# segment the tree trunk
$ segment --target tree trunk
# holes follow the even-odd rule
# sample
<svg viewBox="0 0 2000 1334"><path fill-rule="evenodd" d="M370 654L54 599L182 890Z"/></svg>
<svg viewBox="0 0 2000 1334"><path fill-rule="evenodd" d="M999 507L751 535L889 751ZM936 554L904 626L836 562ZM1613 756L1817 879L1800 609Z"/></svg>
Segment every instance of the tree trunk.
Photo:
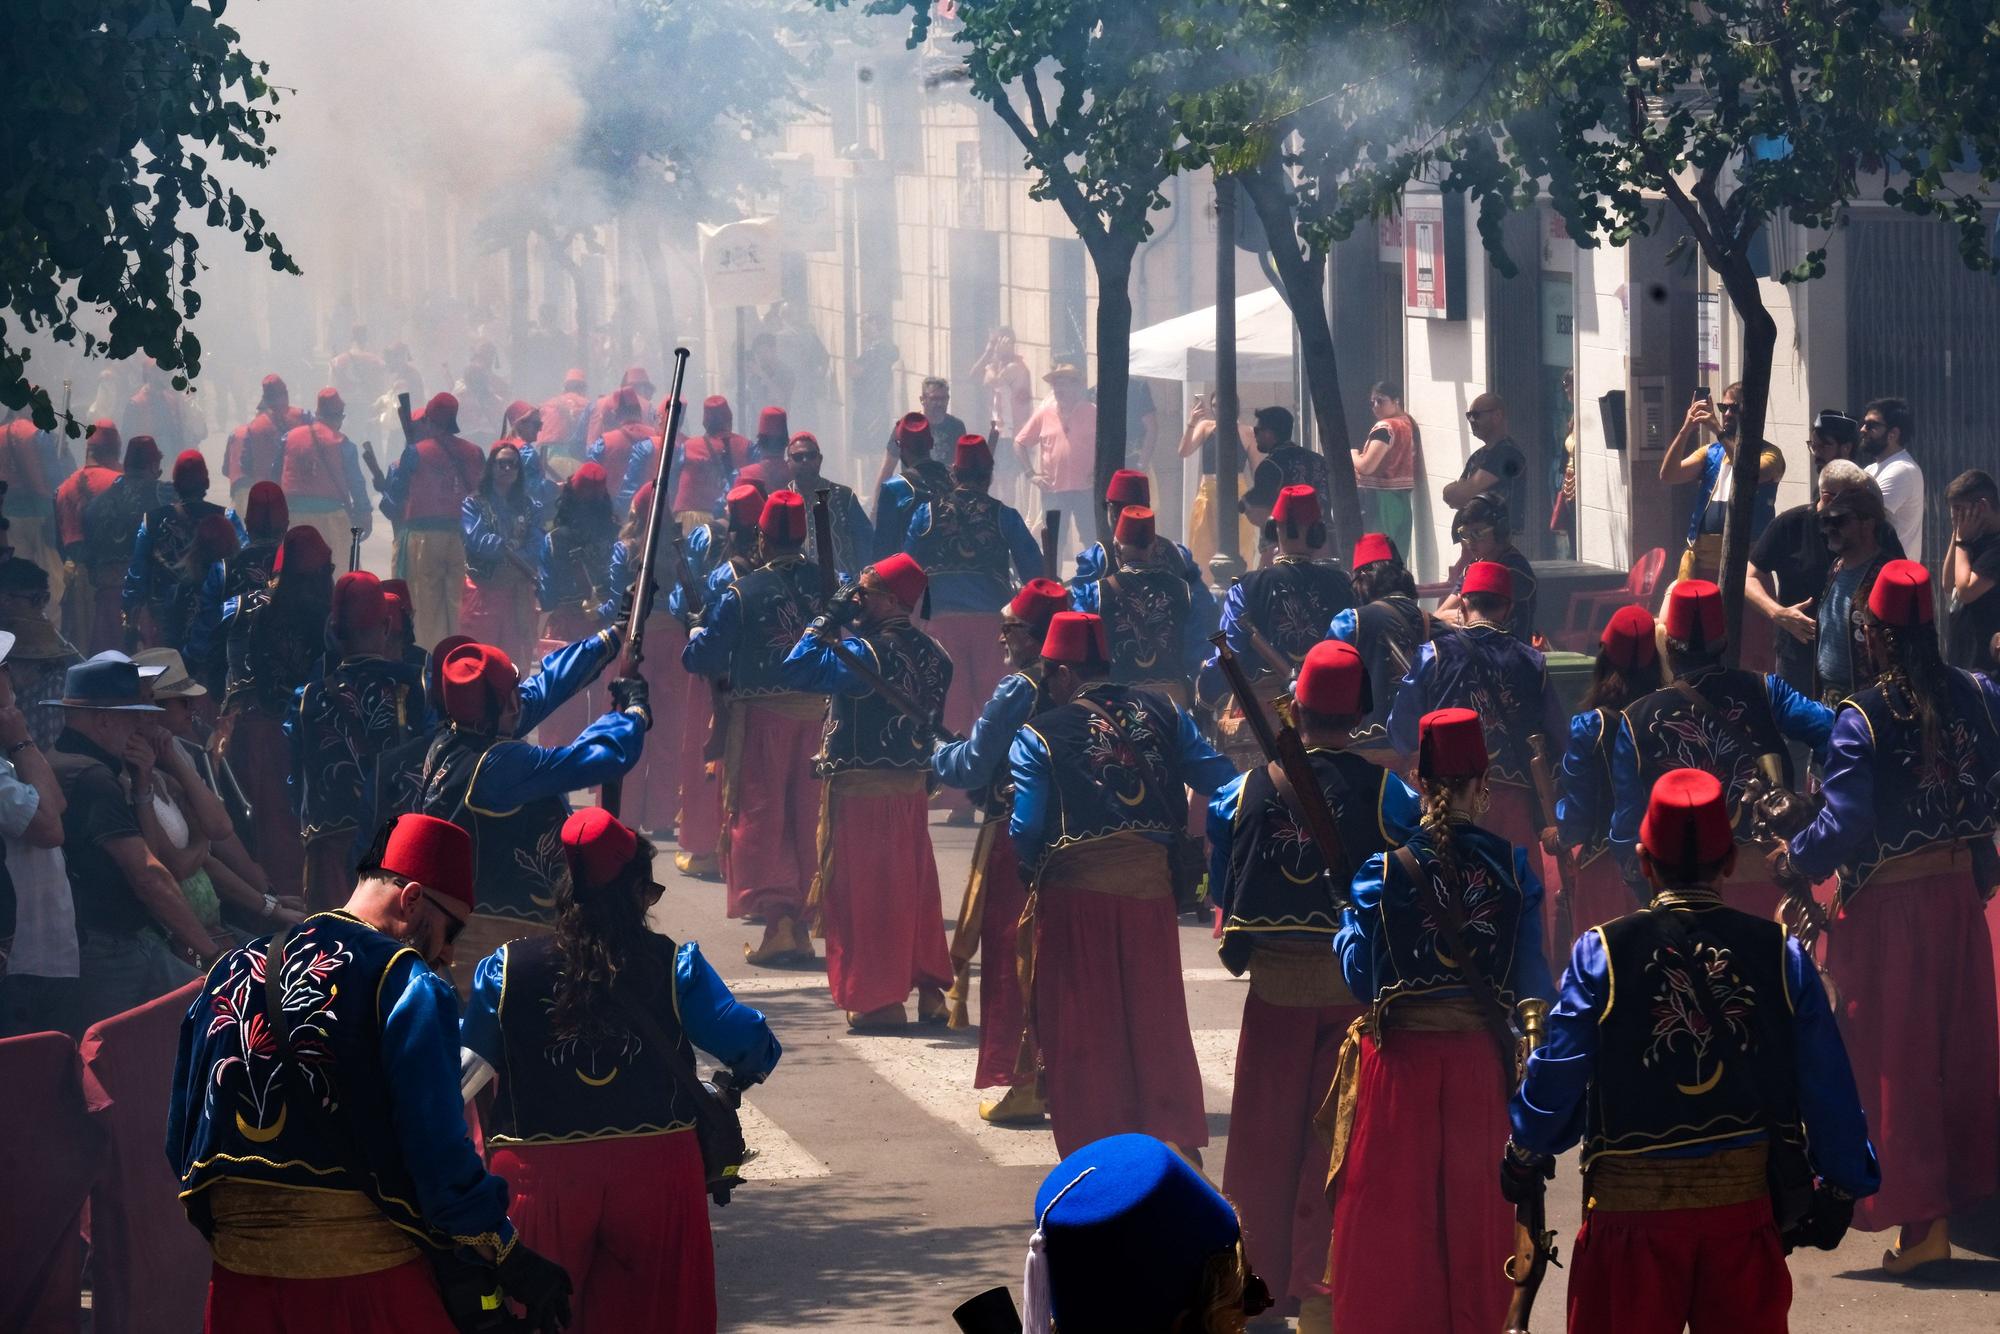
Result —
<svg viewBox="0 0 2000 1334"><path fill-rule="evenodd" d="M1236 185L1229 176L1215 177L1216 202L1215 275L1215 366L1212 387L1212 440L1215 462L1210 510L1213 522L1213 553L1209 572L1217 584L1227 587L1248 568L1240 549L1240 484L1242 466L1239 429L1240 407L1237 371L1238 330L1236 320Z"/></svg>
<svg viewBox="0 0 2000 1334"><path fill-rule="evenodd" d="M1273 260L1298 333L1319 445L1326 458L1333 495L1325 498L1332 529L1334 551L1348 551L1364 529L1338 372L1338 360L1325 299L1325 255L1308 258L1298 249L1294 213L1275 152L1259 167L1240 178L1271 243Z"/></svg>
<svg viewBox="0 0 2000 1334"><path fill-rule="evenodd" d="M1739 251L1706 257L1720 278L1744 326L1744 350L1738 418L1739 426L1732 487L1727 506L1719 583L1722 591L1730 663L1740 665L1745 583L1757 501L1759 458L1764 434L1777 331L1747 257Z"/></svg>
<svg viewBox="0 0 2000 1334"><path fill-rule="evenodd" d="M1096 387L1095 487L1090 506L1100 539L1108 548L1113 536L1105 519L1105 507L1101 502L1114 472L1125 466L1127 411L1129 394L1130 342L1133 309L1128 285L1138 239L1116 231L1088 246L1098 280L1099 302L1096 320L1098 361Z"/></svg>

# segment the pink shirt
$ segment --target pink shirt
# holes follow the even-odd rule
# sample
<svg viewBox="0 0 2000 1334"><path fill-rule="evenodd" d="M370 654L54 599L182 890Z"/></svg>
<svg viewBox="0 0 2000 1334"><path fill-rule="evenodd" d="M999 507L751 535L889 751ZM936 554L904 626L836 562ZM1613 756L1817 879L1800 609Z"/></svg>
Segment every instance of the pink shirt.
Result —
<svg viewBox="0 0 2000 1334"><path fill-rule="evenodd" d="M1096 404L1082 398L1064 411L1052 396L1036 409L1014 438L1019 449L1040 446L1035 468L1045 491L1094 491Z"/></svg>

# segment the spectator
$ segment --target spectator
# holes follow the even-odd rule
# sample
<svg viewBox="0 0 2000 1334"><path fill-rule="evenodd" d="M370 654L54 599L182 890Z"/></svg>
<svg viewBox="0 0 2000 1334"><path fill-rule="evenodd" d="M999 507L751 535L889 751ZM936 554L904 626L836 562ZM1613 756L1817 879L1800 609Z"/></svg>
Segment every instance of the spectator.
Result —
<svg viewBox="0 0 2000 1334"><path fill-rule="evenodd" d="M1474 497L1487 492L1500 492L1517 521L1526 515L1526 458L1509 432L1506 406L1500 395L1489 391L1476 396L1465 414L1472 434L1481 444L1467 460L1460 478L1442 488L1443 501L1456 511Z"/></svg>
<svg viewBox="0 0 2000 1334"><path fill-rule="evenodd" d="M1734 485L1733 478L1742 387L1740 382L1725 387L1720 404L1711 404L1705 389L1697 393L1678 433L1662 456L1658 475L1661 482L1678 483L1699 479L1700 492L1689 518L1685 549L1676 579L1717 580L1720 572L1724 520ZM1753 543L1774 515L1777 484L1784 471L1783 455L1773 446L1763 442L1759 448L1757 508L1750 535ZM1708 444L1698 443L1704 429L1717 437Z"/></svg>
<svg viewBox="0 0 2000 1334"><path fill-rule="evenodd" d="M1536 628L1536 603L1538 580L1531 564L1513 543L1510 513L1501 494L1483 493L1472 498L1455 516L1452 537L1461 544L1459 583L1463 582L1463 571L1482 560L1502 564L1511 572L1513 604L1504 628L1524 645L1532 645ZM1436 619L1450 625L1462 626L1470 622L1460 589L1456 587L1437 607Z"/></svg>
<svg viewBox="0 0 2000 1334"><path fill-rule="evenodd" d="M1252 487L1240 500L1240 509L1252 517L1269 514L1282 487L1294 485L1310 486L1322 499L1330 494L1330 479L1324 457L1295 443L1293 437L1295 418L1291 411L1283 407L1267 406L1254 411L1253 443L1262 457L1256 466Z"/></svg>
<svg viewBox="0 0 2000 1334"><path fill-rule="evenodd" d="M1832 557L1820 524L1820 511L1828 495L1816 488L1814 500L1777 515L1752 547L1745 595L1748 605L1773 623L1777 674L1797 691L1812 696L1815 670L1813 645L1818 631L1812 605L1825 587ZM1827 465L1836 460L1851 461L1860 437L1855 419L1827 409L1816 418L1808 442L1816 482L1823 482Z"/></svg>
<svg viewBox="0 0 2000 1334"><path fill-rule="evenodd" d="M1379 381L1372 388L1368 400L1377 420L1358 452L1354 465L1366 528L1386 534L1399 550L1409 551L1413 532L1412 498L1417 454L1421 448L1420 430L1404 410L1400 385L1392 381Z"/></svg>
<svg viewBox="0 0 2000 1334"><path fill-rule="evenodd" d="M1189 511L1188 546L1193 564L1202 572L1210 570L1217 552L1218 525L1215 504L1218 453L1213 402L1205 395L1195 394L1177 451L1181 460L1199 453L1200 480ZM1239 420L1236 426L1239 445L1237 453L1238 495L1242 495L1249 487L1249 462L1255 450L1254 431ZM1239 503L1237 545L1238 554L1247 561L1259 550L1262 534L1261 524L1252 520ZM1107 514L1107 521L1115 525L1115 514Z"/></svg>
<svg viewBox="0 0 2000 1334"><path fill-rule="evenodd" d="M78 945L73 903L62 852L66 800L47 759L33 738L13 686L8 660L15 646L15 636L0 630L0 835L13 901L12 941L0 979L0 1037L52 1029L81 1032L75 1020L78 967Z"/></svg>
<svg viewBox="0 0 2000 1334"><path fill-rule="evenodd" d="M748 358L742 376L748 403L785 405L791 401L796 380L792 369L780 359L775 337L768 333L759 333L752 341Z"/></svg>
<svg viewBox="0 0 2000 1334"><path fill-rule="evenodd" d="M1010 437L1022 427L1034 409L1033 380L1027 364L1018 352L1014 330L1003 324L994 331L981 355L971 369L989 395L989 419L998 422L1003 436Z"/></svg>
<svg viewBox="0 0 2000 1334"><path fill-rule="evenodd" d="M38 707L60 698L66 671L84 659L79 650L59 633L47 615L51 600L48 574L31 560L17 557L0 561L0 629L10 636L14 647L6 660L17 698L28 715L29 733L46 753L62 729L62 714L55 709Z"/></svg>
<svg viewBox="0 0 2000 1334"><path fill-rule="evenodd" d="M1833 461L1821 472L1820 523L1833 557L1824 589L1817 602L1817 698L1831 706L1872 683L1873 677L1867 668L1867 641L1863 614L1877 573L1892 558L1896 537L1887 517L1880 485L1850 461Z"/></svg>
<svg viewBox="0 0 2000 1334"><path fill-rule="evenodd" d="M879 314L867 313L860 320L860 347L850 367L848 448L857 449L878 430L883 419L890 414L890 389L893 372L901 356L893 342L887 320Z"/></svg>
<svg viewBox="0 0 2000 1334"><path fill-rule="evenodd" d="M1090 520L1094 510L1096 407L1085 394L1082 371L1071 363L1058 364L1044 377L1052 396L1037 408L1014 438L1030 477L1042 488L1044 507L1063 510L1079 549L1088 542L1081 525Z"/></svg>
<svg viewBox="0 0 2000 1334"><path fill-rule="evenodd" d="M143 702L139 666L106 656L69 669L60 703L67 720L50 761L67 803L63 818L65 868L72 893L78 939L78 1002L73 1033L189 982L221 949L188 906L174 877L148 850L134 805L154 795L130 760L141 749L151 749L139 734L142 724L163 713L159 706Z"/></svg>
<svg viewBox="0 0 2000 1334"><path fill-rule="evenodd" d="M1975 469L1960 474L1947 489L1953 541L1945 572L1952 601L1946 649L1949 665L1990 674L2000 670L1993 646L1996 635L2000 635L2000 596L1993 591L2000 578L2000 489L1991 473Z"/></svg>
<svg viewBox="0 0 2000 1334"><path fill-rule="evenodd" d="M1868 460L1865 471L1876 480L1881 490L1886 511L1907 558L1921 563L1924 524L1925 486L1922 471L1907 449L1914 437L1914 416L1907 402L1899 398L1881 398L1870 402L1863 411L1861 455Z"/></svg>

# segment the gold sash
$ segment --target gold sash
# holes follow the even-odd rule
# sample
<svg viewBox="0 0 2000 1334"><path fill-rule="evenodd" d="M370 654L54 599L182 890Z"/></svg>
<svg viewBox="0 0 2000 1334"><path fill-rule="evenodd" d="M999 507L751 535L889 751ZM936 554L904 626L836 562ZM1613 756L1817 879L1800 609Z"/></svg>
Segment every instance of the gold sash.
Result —
<svg viewBox="0 0 2000 1334"><path fill-rule="evenodd" d="M1877 866L1864 883L1864 887L1885 886L1960 871L1971 877L1973 870L1972 854L1962 840L1955 840L1930 845L1915 852L1886 861Z"/></svg>
<svg viewBox="0 0 2000 1334"><path fill-rule="evenodd" d="M1341 974L1338 961L1326 939L1309 940L1261 941L1253 945L1248 964L1251 993L1263 1002L1274 1006L1316 1008L1356 1003Z"/></svg>
<svg viewBox="0 0 2000 1334"><path fill-rule="evenodd" d="M1693 1158L1669 1158L1652 1154L1602 1155L1593 1160L1585 1176L1586 1210L1613 1212L1657 1211L1715 1207L1746 1202L1767 1196L1768 1144L1759 1143Z"/></svg>
<svg viewBox="0 0 2000 1334"><path fill-rule="evenodd" d="M1352 1022L1340 1051L1333 1082L1315 1118L1315 1128L1331 1150L1326 1188L1330 1202L1352 1133L1358 1102L1358 1064L1363 1036L1378 1042L1384 1030L1444 1032L1485 1031L1486 1024L1479 1004L1467 996L1432 1000L1408 999L1389 1007L1375 1006Z"/></svg>
<svg viewBox="0 0 2000 1334"><path fill-rule="evenodd" d="M213 1224L211 1246L216 1262L238 1274L284 1278L332 1278L374 1273L406 1263L421 1254L412 1238L393 1224L367 1196L357 1191L294 1188L244 1180L221 1179L207 1189Z"/></svg>

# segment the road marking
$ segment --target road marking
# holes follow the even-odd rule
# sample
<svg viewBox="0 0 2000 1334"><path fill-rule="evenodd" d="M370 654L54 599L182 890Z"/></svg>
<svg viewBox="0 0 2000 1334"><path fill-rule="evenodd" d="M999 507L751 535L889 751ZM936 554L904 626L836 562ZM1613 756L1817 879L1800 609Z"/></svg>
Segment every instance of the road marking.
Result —
<svg viewBox="0 0 2000 1334"><path fill-rule="evenodd" d="M1205 1029L1192 1031L1192 1037L1204 1087L1206 1111L1226 1114L1230 1108L1233 1087L1235 1058L1239 1035L1237 1029Z"/></svg>
<svg viewBox="0 0 2000 1334"><path fill-rule="evenodd" d="M726 983L733 994L742 995L802 992L828 989L824 974L803 972L796 974L777 974L738 978ZM1182 981L1190 984L1227 983L1244 983L1248 978L1238 978L1222 968L1188 968L1181 971Z"/></svg>
<svg viewBox="0 0 2000 1334"><path fill-rule="evenodd" d="M740 1106L740 1118L747 1148L756 1152L755 1159L745 1164L742 1174L747 1180L755 1182L793 1180L829 1176L831 1168L814 1156L747 1100Z"/></svg>
<svg viewBox="0 0 2000 1334"><path fill-rule="evenodd" d="M973 1139L987 1159L1001 1166L1052 1166L1060 1160L1047 1127L996 1127L979 1119L978 1102L999 1097L1001 1090L976 1091L973 1086L978 1054L977 1045L959 1040L890 1035L848 1034L837 1040L881 1078L936 1119L948 1123Z"/></svg>

